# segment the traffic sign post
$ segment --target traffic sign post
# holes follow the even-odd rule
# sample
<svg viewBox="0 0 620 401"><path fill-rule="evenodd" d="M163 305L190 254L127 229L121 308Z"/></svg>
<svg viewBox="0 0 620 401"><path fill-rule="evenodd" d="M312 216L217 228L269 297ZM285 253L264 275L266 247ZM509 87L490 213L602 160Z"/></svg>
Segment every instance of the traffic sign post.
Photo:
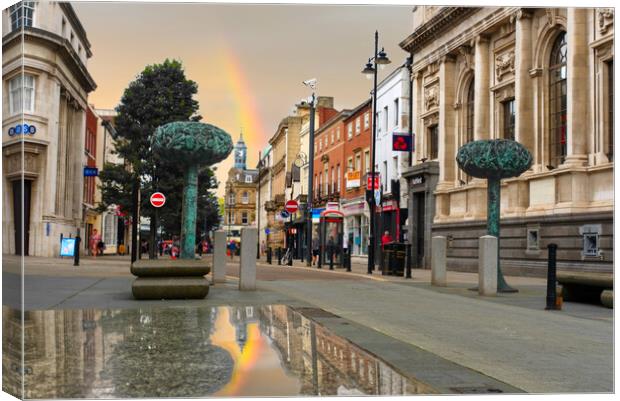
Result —
<svg viewBox="0 0 620 401"><path fill-rule="evenodd" d="M165 205L166 198L163 193L159 192L156 192L151 195L150 200L151 205L156 208L159 208Z"/></svg>
<svg viewBox="0 0 620 401"><path fill-rule="evenodd" d="M291 214L296 213L299 207L298 202L294 200L288 200L285 205L285 210L289 213Z"/></svg>

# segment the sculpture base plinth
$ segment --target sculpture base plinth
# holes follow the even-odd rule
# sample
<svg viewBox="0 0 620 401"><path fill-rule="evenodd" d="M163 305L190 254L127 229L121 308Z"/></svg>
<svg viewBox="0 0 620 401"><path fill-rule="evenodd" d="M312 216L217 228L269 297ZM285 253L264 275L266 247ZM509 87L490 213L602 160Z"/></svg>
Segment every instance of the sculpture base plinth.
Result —
<svg viewBox="0 0 620 401"><path fill-rule="evenodd" d="M209 291L209 281L203 276L210 272L210 267L204 260L161 260L142 260L134 263L131 268L132 274L138 276L132 284L132 293L135 299L143 300L166 299L202 299L206 297Z"/></svg>

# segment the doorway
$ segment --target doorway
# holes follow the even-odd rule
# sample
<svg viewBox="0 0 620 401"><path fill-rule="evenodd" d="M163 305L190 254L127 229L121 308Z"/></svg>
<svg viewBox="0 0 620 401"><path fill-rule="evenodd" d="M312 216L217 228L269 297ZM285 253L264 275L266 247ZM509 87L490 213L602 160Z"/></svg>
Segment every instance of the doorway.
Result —
<svg viewBox="0 0 620 401"><path fill-rule="evenodd" d="M31 180L17 180L12 182L13 192L13 203L15 234L15 254L27 256L29 255L29 239L30 217L31 193ZM23 213L23 221L22 218L22 211Z"/></svg>
<svg viewBox="0 0 620 401"><path fill-rule="evenodd" d="M415 229L414 232L416 245L414 259L418 267L423 267L424 257L424 246L425 240L424 236L425 230L425 198L426 192L419 192L414 194Z"/></svg>

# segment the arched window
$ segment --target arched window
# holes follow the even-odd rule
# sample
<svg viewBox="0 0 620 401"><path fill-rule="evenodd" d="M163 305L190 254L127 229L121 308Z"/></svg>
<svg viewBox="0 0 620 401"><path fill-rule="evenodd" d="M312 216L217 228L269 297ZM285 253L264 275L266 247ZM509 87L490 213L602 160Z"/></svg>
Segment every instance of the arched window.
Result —
<svg viewBox="0 0 620 401"><path fill-rule="evenodd" d="M567 154L567 52L566 35L563 31L556 39L551 52L549 68L549 101L550 123L549 140L550 138L550 164L555 167L563 163Z"/></svg>
<svg viewBox="0 0 620 401"><path fill-rule="evenodd" d="M466 134L465 141L466 143L474 140L474 107L475 95L474 80L472 79L470 83L469 88L467 93L466 106Z"/></svg>

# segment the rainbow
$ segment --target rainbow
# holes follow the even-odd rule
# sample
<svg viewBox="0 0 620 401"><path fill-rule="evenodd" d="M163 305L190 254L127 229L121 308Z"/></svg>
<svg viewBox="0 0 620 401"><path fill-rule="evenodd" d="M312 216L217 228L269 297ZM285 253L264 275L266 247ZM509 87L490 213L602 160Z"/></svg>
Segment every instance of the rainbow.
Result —
<svg viewBox="0 0 620 401"><path fill-rule="evenodd" d="M238 125L236 128L228 132L234 133L242 130L244 140L249 149L248 154L248 167L251 168L256 164L256 153L265 146L265 136L263 130L263 126L259 111L252 91L242 67L242 63L229 45L222 45L219 50L222 72L235 104L236 104L236 114L235 118ZM233 139L235 143L237 138L233 133Z"/></svg>

